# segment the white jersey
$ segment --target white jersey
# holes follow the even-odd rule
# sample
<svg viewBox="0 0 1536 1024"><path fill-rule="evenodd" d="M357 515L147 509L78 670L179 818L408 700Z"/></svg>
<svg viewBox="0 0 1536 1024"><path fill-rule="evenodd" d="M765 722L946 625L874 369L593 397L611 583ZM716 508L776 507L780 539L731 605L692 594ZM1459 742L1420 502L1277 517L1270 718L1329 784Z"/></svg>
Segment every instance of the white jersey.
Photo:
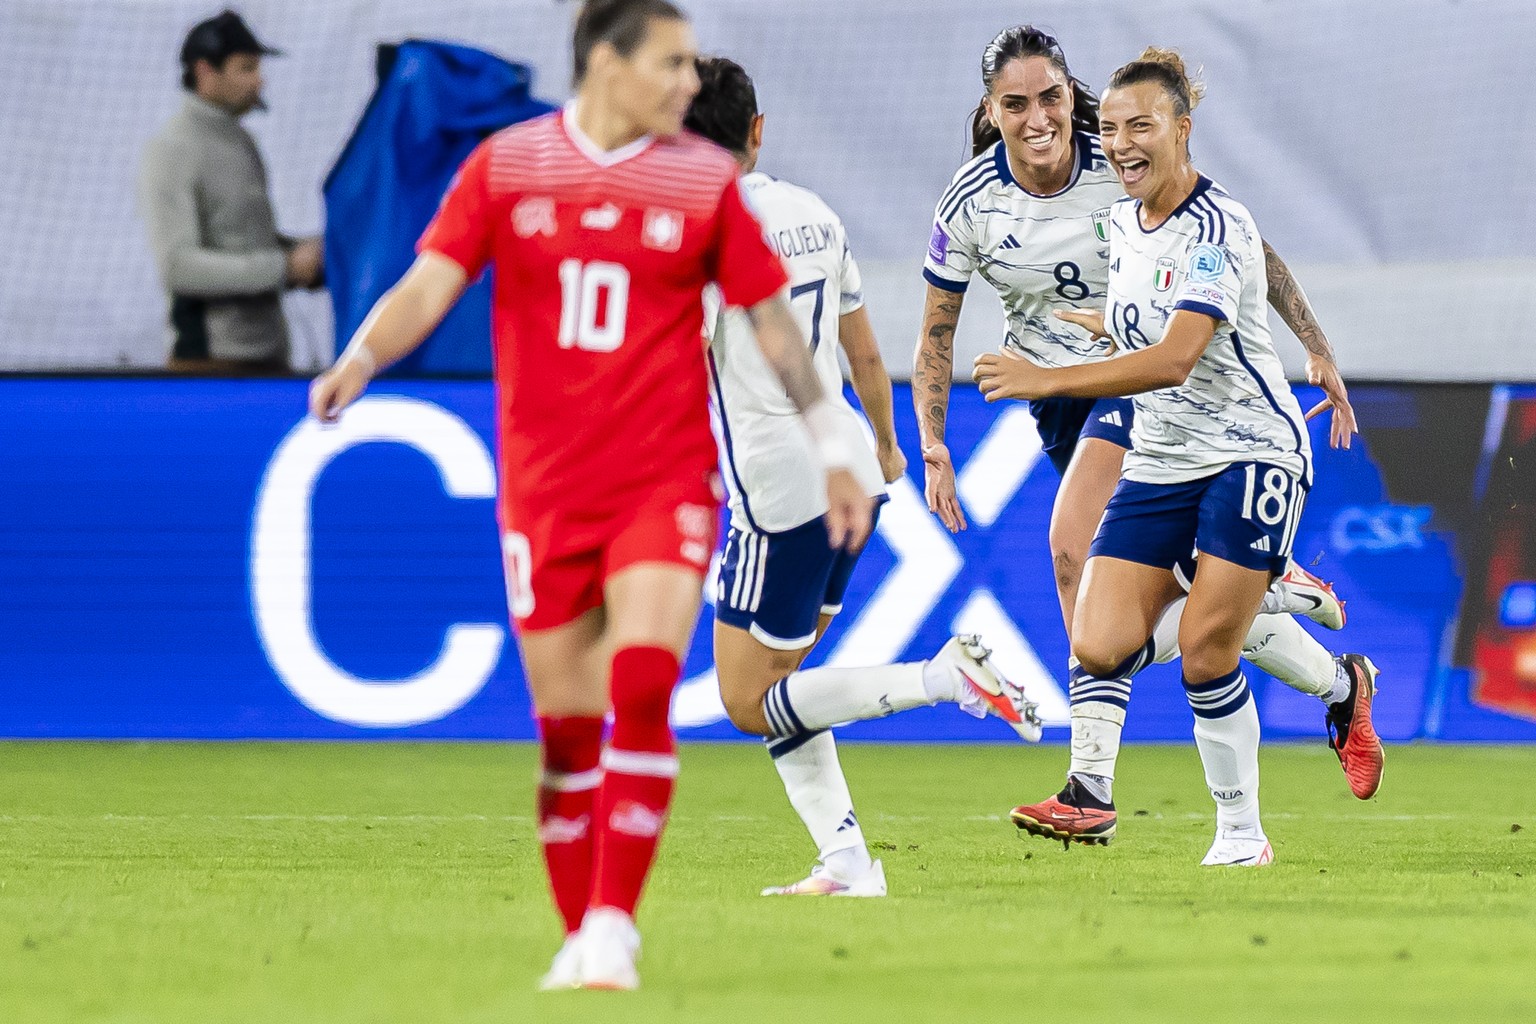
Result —
<svg viewBox="0 0 1536 1024"><path fill-rule="evenodd" d="M1219 186L1202 176L1189 198L1160 226L1148 232L1140 226L1140 201L1125 198L1113 206L1106 324L1120 351L1132 351L1159 343L1175 310L1189 310L1218 320L1215 335L1183 385L1136 395L1132 450L1125 458L1123 474L1127 479L1151 483L1175 483L1201 479L1237 462L1263 461L1284 467L1311 486L1311 451L1305 422L1274 349L1267 321L1267 282L1261 238L1250 212Z"/></svg>
<svg viewBox="0 0 1536 1024"><path fill-rule="evenodd" d="M714 325L709 352L733 526L764 532L782 532L826 514L825 471L792 402L758 347L750 322L742 309L727 309ZM882 473L859 416L843 396L843 377L838 358L840 317L863 307L861 279L840 219L815 193L756 171L740 179L744 198L763 225L766 239L781 258L789 275L791 308L811 347L813 365L829 401L838 412L846 442L855 455L853 474L871 497L886 493Z"/></svg>
<svg viewBox="0 0 1536 1024"><path fill-rule="evenodd" d="M1090 340L1086 331L1054 318L1053 311L1104 307L1108 271L1108 219L1111 206L1125 194L1118 178L1105 159L1096 136L1076 132L1073 138L1075 162L1071 179L1062 191L1042 197L1023 190L1011 173L1002 141L961 168L937 206L923 277L934 286L952 292L964 292L972 274L977 272L997 291L1005 310L1007 335L1003 346L1046 366L1070 366L1105 358L1110 350L1106 339Z"/></svg>

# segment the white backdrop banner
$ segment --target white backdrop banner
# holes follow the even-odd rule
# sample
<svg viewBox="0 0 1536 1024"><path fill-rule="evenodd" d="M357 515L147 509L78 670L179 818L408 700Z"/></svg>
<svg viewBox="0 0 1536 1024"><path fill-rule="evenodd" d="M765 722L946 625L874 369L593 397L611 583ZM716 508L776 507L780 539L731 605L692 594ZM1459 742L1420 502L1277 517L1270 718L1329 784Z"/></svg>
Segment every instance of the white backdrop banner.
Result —
<svg viewBox="0 0 1536 1024"><path fill-rule="evenodd" d="M983 46L1014 16L1056 31L1076 74L1096 88L1146 44L1172 45L1204 70L1210 93L1196 114L1196 163L1252 208L1265 235L1298 271L1352 377L1382 379L1536 379L1536 348L1525 336L1536 315L1536 116L1527 97L1536 90L1529 49L1536 36L1536 4L1525 0L1397 0L1342 4L1319 0L1172 0L1159 4L1042 0L1017 9L971 0L687 0L705 50L737 58L755 76L768 122L763 169L818 190L843 217L865 269L870 307L892 371L906 375L923 299L919 271L934 202L968 152L965 123L980 94L978 64ZM181 103L176 54L187 29L219 5L181 0L0 0L0 370L158 367L165 356L164 305L134 197L142 146ZM247 119L268 160L280 226L289 234L319 231L320 184L373 89L375 45L415 37L470 43L536 68L536 93L556 101L568 94L570 5L546 0L251 0L240 8L257 33L288 54L266 62L268 111ZM326 299L303 295L290 302L298 367L322 365L333 349ZM959 367L1000 339L1001 317L994 297L973 288L957 345ZM1290 368L1300 366L1299 347L1281 342Z"/></svg>

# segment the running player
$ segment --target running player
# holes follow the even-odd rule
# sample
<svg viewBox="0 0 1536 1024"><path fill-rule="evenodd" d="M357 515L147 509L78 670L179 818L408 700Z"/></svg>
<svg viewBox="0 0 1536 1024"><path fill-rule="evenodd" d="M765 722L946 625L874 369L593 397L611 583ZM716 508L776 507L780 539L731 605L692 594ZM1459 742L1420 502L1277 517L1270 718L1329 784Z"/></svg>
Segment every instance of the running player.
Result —
<svg viewBox="0 0 1536 1024"><path fill-rule="evenodd" d="M748 309L759 346L828 470L806 485L827 495L830 543L858 546L869 530L872 503L852 473L839 410L827 401L788 303L784 270L740 198L736 164L716 147L680 130L697 85L693 31L682 12L667 0L588 0L576 18L573 45L576 97L561 111L499 131L469 156L420 243L420 257L379 303L336 364L311 389L312 414L331 422L362 393L373 374L413 350L444 316L470 280L495 267L494 328L500 472L498 505L509 595L538 724L544 768L538 792L538 828L553 892L568 933L542 987L635 988L639 938L633 916L667 816L679 763L668 718L671 693L699 611L702 579L713 551L719 496L701 336L703 287L713 280L729 303ZM606 749L600 749L605 717L611 710L613 725Z"/></svg>
<svg viewBox="0 0 1536 1024"><path fill-rule="evenodd" d="M1065 366L1107 358L1110 344L1052 318L1051 311L1102 304L1108 273L1108 213L1125 191L1099 149L1097 99L1069 70L1056 39L1027 25L1000 32L982 56L983 102L972 117L976 158L962 168L939 204L925 268L927 304L914 370L914 396L923 444L929 506L953 532L966 528L944 435L954 334L969 277L978 273L998 292L1008 317L1005 349L1050 366ZM1126 453L1135 410L1129 400L1056 399L1030 402L1047 454L1062 477L1049 535L1063 619L1071 635L1081 565ZM1353 792L1364 799L1379 785L1379 747L1360 696L1375 670L1359 655L1336 659L1286 614L1261 615L1247 644L1250 659L1283 681L1322 700ZM1019 825L1088 841L1107 841L1116 827L1111 784L1130 690L1130 674L1110 680L1093 679L1072 666L1072 760L1068 784L1058 799L1020 809ZM1326 340L1286 268L1265 244L1269 296L1310 350L1309 373L1335 404L1334 443L1347 445L1354 418ZM1343 626L1343 609L1328 586L1292 563L1265 608L1270 611L1305 611L1331 629ZM1158 629L1155 661L1176 656L1177 606Z"/></svg>
<svg viewBox="0 0 1536 1024"><path fill-rule="evenodd" d="M818 860L809 877L791 885L765 889L763 895L884 896L886 885L882 864L870 857L828 727L951 700L974 715L997 714L1028 739L1040 738L1033 706L992 668L978 637L954 637L928 662L873 667L797 670L839 610L860 550L835 548L828 539L825 501L814 486L818 463L786 397L752 341L750 326L739 311L729 310L716 322L709 353L732 517L716 594L714 653L723 702L737 728L764 737L792 804L818 846ZM792 301L825 391L838 409L854 472L870 496L884 500L885 485L902 477L907 466L895 435L890 382L863 301L858 268L839 217L814 193L756 170L764 126L752 80L738 64L723 57L699 61L700 90L685 121L688 127L734 153L743 172L742 191L790 273ZM877 448L870 450L857 414L842 396L838 347L847 354L852 384L873 426Z"/></svg>
<svg viewBox="0 0 1536 1024"><path fill-rule="evenodd" d="M1217 835L1202 864L1259 866L1274 856L1258 815L1259 718L1240 666L1243 644L1271 582L1284 573L1312 474L1311 451L1305 423L1274 350L1266 321L1263 244L1247 208L1196 170L1189 158L1190 112L1201 96L1176 52L1151 48L1113 74L1100 111L1103 148L1127 193L1110 212L1107 310L1058 313L1096 338L1110 337L1121 356L1048 369L1027 357L991 353L977 358L974 376L988 400L1135 396L1133 446L1091 547L1072 636L1074 653L1086 671L1098 679L1121 678L1129 661L1146 656L1154 626L1167 607L1185 593L1173 570L1194 547L1201 554L1179 628L1184 686L1195 717L1195 738L1217 810ZM1361 676L1362 702L1369 707L1369 677Z"/></svg>

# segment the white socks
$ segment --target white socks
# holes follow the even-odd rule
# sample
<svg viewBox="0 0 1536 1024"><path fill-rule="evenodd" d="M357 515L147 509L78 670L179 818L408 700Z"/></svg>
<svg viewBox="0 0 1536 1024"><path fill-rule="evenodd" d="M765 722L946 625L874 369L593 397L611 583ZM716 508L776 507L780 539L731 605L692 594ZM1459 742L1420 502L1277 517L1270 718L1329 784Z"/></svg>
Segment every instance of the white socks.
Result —
<svg viewBox="0 0 1536 1024"><path fill-rule="evenodd" d="M776 737L787 737L847 722L883 717L899 711L957 699L948 672L926 672L926 661L891 665L853 668L823 667L795 672L771 686L764 699L765 716Z"/></svg>
<svg viewBox="0 0 1536 1024"><path fill-rule="evenodd" d="M1069 777L1078 777L1098 798L1107 803L1112 802L1112 785L1131 688L1130 678L1107 680L1087 675L1074 659L1069 664L1070 673L1071 731Z"/></svg>
<svg viewBox="0 0 1536 1024"><path fill-rule="evenodd" d="M1244 642L1244 658L1298 691L1319 697L1326 703L1334 703L1347 696L1349 683L1340 662L1290 615L1265 614L1257 617Z"/></svg>
<svg viewBox="0 0 1536 1024"><path fill-rule="evenodd" d="M766 742L791 803L817 845L820 861L835 879L846 882L855 880L869 870L872 864L861 828L855 815L846 781L841 769L832 733L824 731Z"/></svg>
<svg viewBox="0 0 1536 1024"><path fill-rule="evenodd" d="M1184 682L1187 697L1195 714L1194 735L1209 787L1217 807L1217 834L1225 830L1260 830L1258 795L1260 727L1255 704L1240 668L1227 675L1204 683Z"/></svg>

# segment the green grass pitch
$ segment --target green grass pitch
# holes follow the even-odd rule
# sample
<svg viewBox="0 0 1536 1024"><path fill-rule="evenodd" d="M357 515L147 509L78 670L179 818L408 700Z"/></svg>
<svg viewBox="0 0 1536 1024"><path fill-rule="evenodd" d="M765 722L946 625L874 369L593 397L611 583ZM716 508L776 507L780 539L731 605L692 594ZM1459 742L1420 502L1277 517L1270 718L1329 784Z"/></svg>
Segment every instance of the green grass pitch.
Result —
<svg viewBox="0 0 1536 1024"><path fill-rule="evenodd" d="M1368 804L1352 800L1331 754L1321 746L1270 746L1263 753L1265 819L1278 859L1268 870L1198 868L1213 825L1194 747L1129 747L1120 764L1121 833L1109 849L1072 848L1018 835L1005 818L1009 806L1052 792L1066 764L1063 748L846 746L842 755L867 833L885 862L892 895L884 900L760 899L759 887L797 879L814 857L758 745L686 745L678 805L639 921L646 940L639 994L532 992L560 937L542 879L529 811L535 754L529 745L403 744L68 744L0 743L5 798L0 809L0 1022L215 1022L898 1021L1533 1021L1536 1009L1536 748L1402 746L1390 749L1383 795Z"/></svg>

